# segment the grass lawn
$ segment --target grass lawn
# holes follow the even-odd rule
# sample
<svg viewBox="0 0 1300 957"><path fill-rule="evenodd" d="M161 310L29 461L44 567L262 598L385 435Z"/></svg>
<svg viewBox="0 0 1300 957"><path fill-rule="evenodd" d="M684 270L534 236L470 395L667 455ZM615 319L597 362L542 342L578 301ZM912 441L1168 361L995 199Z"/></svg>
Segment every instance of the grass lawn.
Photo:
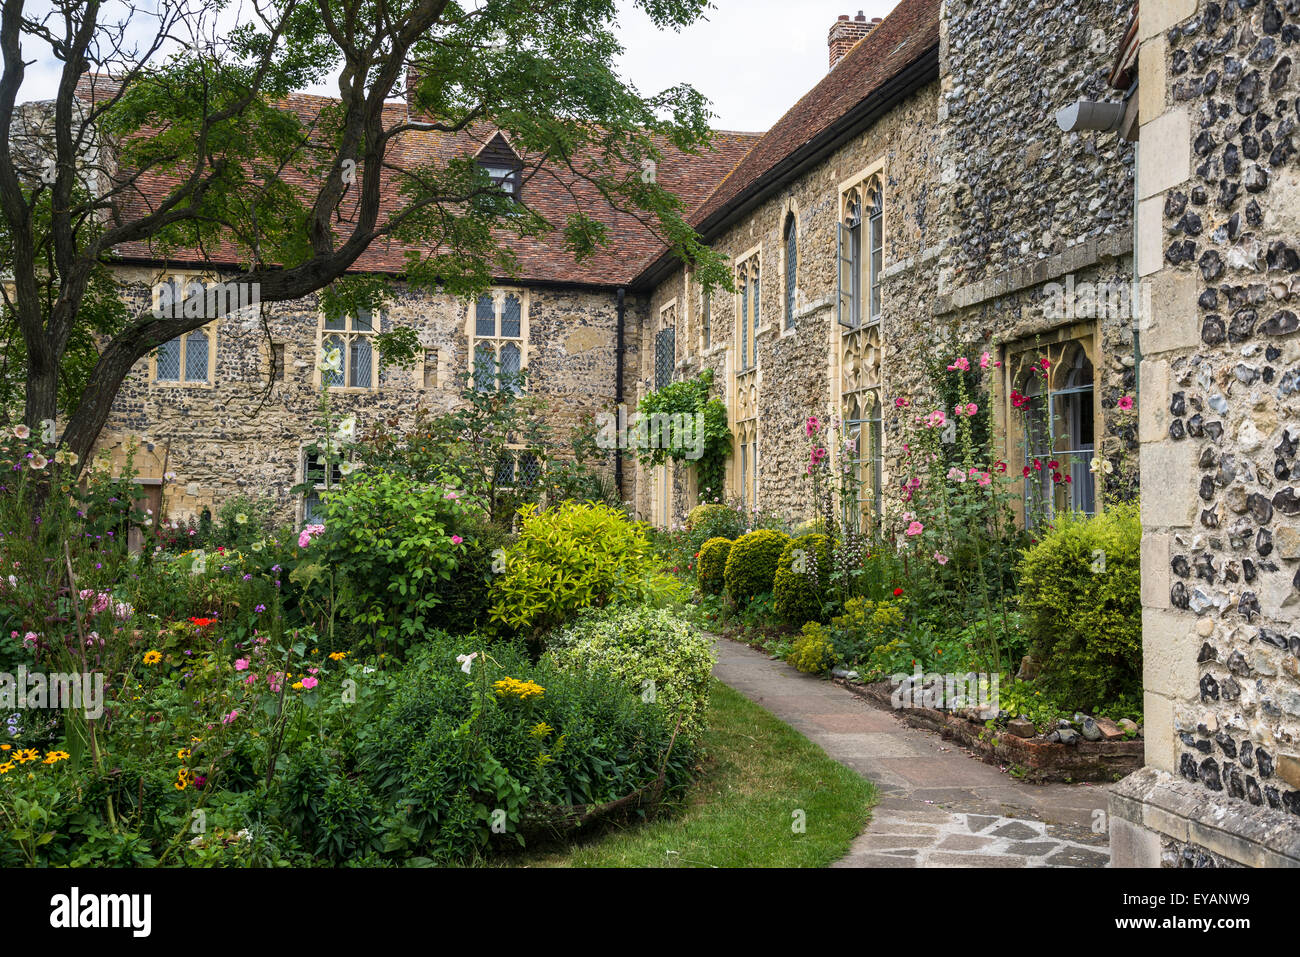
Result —
<svg viewBox="0 0 1300 957"><path fill-rule="evenodd" d="M529 852L502 863L535 867L821 867L840 859L867 822L874 797L874 786L853 771L827 757L820 748L744 696L715 680L712 688L705 745L708 755L705 775L690 788L683 809L660 819L616 830L605 830L574 842L565 849ZM795 810L804 811L804 833L792 831Z"/></svg>

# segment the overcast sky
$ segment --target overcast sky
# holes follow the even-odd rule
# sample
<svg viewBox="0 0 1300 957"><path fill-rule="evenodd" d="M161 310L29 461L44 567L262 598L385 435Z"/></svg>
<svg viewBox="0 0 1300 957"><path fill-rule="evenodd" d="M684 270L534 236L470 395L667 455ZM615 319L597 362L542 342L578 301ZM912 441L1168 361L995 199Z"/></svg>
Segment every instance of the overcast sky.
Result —
<svg viewBox="0 0 1300 957"><path fill-rule="evenodd" d="M769 127L828 71L827 32L838 15L863 13L869 18L886 16L897 0L713 0L714 10L680 34L656 31L645 16L634 10L632 0L620 0L621 16L618 33L626 50L621 63L623 75L645 94L686 81L712 101L717 128L744 131L763 131Z"/></svg>
<svg viewBox="0 0 1300 957"><path fill-rule="evenodd" d="M646 16L635 10L633 0L618 0L621 15L616 29L626 50L620 62L622 75L646 95L680 83L689 83L712 101L716 128L745 131L765 131L827 72L827 32L838 15L862 12L868 17L885 16L897 0L716 0L705 18L680 33L657 31ZM57 84L56 61L33 63L24 81L20 101L53 98ZM312 92L332 93L327 87ZM38 0L31 7L46 6Z"/></svg>

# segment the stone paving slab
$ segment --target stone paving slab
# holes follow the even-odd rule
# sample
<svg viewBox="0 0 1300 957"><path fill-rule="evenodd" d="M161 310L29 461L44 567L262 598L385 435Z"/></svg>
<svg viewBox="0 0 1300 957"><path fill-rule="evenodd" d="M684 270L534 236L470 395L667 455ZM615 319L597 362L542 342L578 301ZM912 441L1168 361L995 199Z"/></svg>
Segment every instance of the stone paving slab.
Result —
<svg viewBox="0 0 1300 957"><path fill-rule="evenodd" d="M1106 834L1093 832L1094 812L1107 808L1107 787L1098 785L1024 783L935 734L907 726L893 714L827 681L800 672L736 641L719 639L714 675L805 735L833 758L875 782L880 796L869 825L837 867L1105 867L1110 861Z"/></svg>

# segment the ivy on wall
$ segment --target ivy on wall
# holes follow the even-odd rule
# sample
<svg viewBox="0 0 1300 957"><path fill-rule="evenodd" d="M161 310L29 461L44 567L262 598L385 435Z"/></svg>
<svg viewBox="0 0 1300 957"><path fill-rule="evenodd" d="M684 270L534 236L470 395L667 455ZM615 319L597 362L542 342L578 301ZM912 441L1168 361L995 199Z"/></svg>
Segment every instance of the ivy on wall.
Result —
<svg viewBox="0 0 1300 957"><path fill-rule="evenodd" d="M660 466L670 459L679 462L685 462L696 467L700 502L722 497L727 457L731 454L732 436L727 424L728 415L725 404L721 399L710 395L714 377L713 370L707 369L693 378L675 382L645 396L638 405L638 413L644 419L654 416L700 416L693 421L702 425L702 441L693 447L678 443L663 443L656 447L640 449L639 456L644 466ZM700 452L698 459L694 457L698 448Z"/></svg>

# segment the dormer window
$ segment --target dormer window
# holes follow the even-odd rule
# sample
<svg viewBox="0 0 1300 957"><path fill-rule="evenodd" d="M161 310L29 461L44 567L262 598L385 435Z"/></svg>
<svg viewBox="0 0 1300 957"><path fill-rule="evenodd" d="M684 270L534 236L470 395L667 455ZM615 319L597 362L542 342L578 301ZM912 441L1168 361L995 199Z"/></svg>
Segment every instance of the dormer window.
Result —
<svg viewBox="0 0 1300 957"><path fill-rule="evenodd" d="M498 132L482 149L476 157L478 163L491 179L493 183L514 198L518 199L521 193L523 164L503 135Z"/></svg>

